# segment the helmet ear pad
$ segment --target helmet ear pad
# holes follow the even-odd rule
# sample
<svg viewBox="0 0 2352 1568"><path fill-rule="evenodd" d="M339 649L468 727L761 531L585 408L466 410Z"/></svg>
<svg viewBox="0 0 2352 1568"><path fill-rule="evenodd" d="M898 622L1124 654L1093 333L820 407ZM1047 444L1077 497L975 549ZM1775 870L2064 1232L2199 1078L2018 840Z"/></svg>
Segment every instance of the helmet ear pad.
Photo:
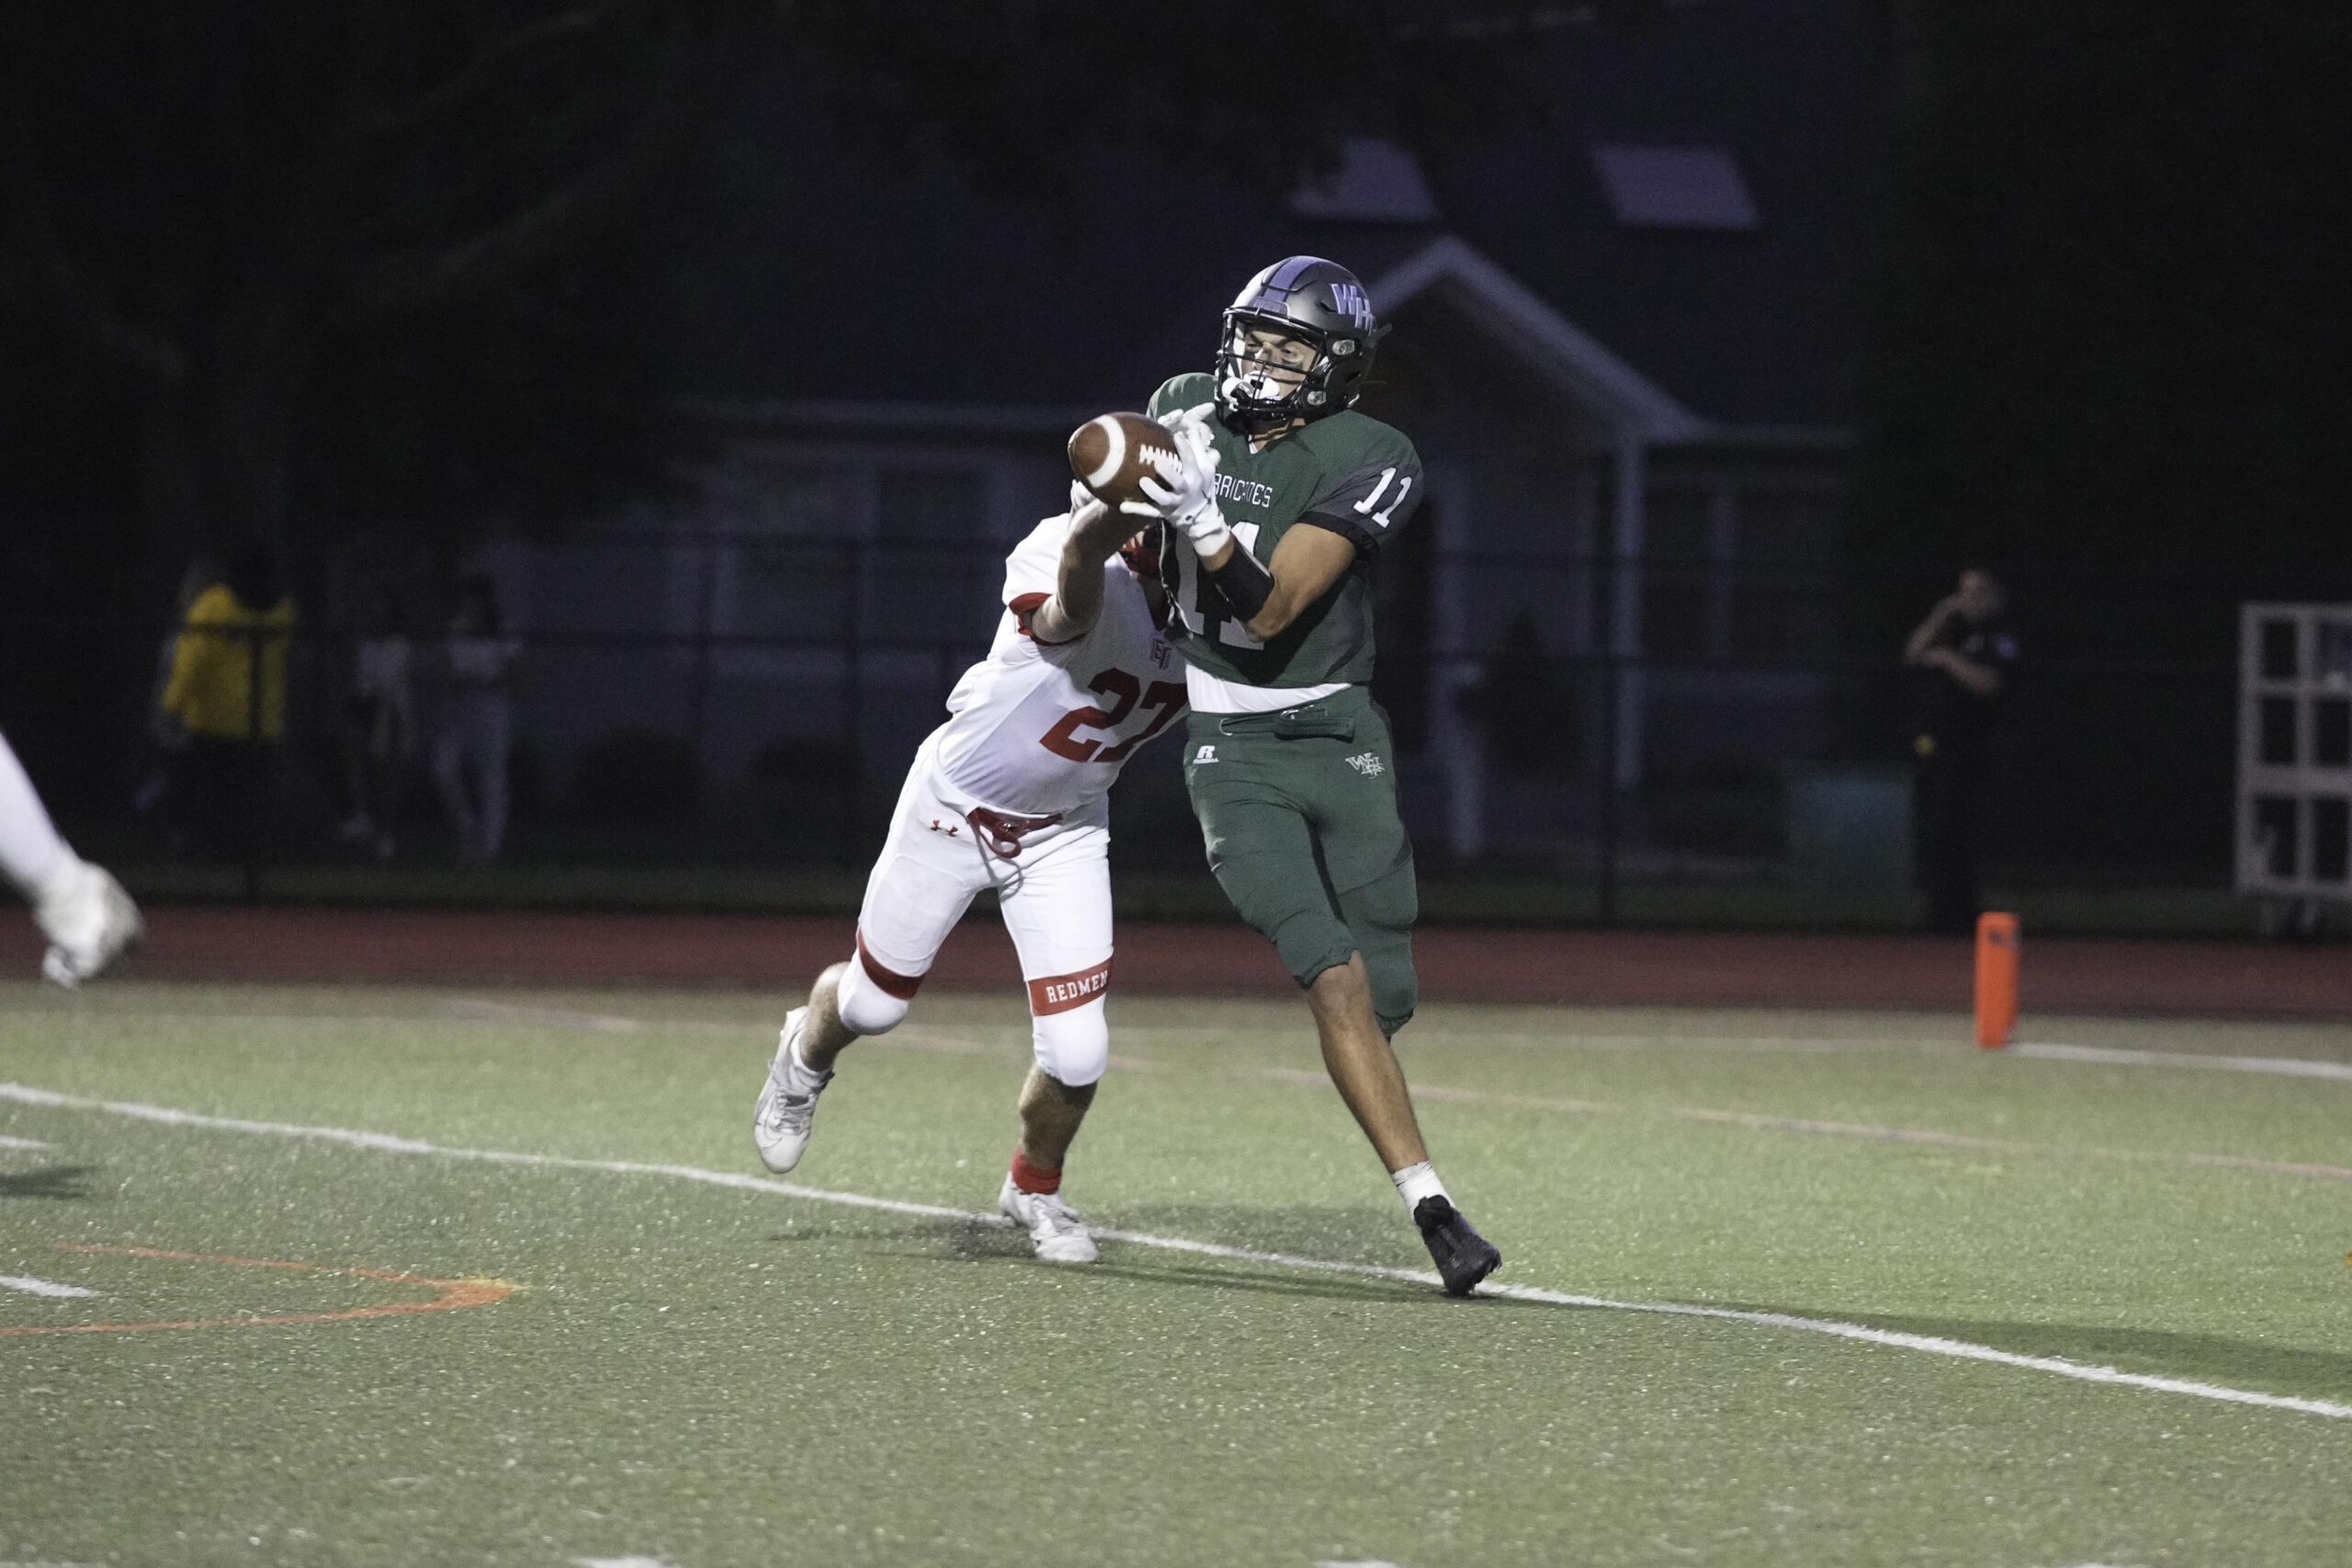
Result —
<svg viewBox="0 0 2352 1568"><path fill-rule="evenodd" d="M1323 373L1324 387L1332 412L1354 405L1368 379L1374 346L1388 329L1384 323L1361 333L1334 334L1322 344L1325 369Z"/></svg>

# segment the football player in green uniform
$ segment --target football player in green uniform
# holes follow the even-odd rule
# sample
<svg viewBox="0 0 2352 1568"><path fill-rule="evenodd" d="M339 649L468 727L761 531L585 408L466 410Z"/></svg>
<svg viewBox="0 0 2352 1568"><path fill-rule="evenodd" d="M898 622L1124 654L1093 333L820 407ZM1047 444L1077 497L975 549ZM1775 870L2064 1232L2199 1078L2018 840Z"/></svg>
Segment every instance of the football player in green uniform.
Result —
<svg viewBox="0 0 2352 1568"><path fill-rule="evenodd" d="M1385 716L1368 694L1375 657L1370 559L1422 501L1422 471L1412 443L1394 428L1353 411L1380 334L1363 285L1349 270L1320 258L1295 255L1258 274L1227 311L1215 374L1177 376L1160 388L1147 411L1170 425L1179 453L1144 490L1168 523L1161 565L1174 614L1170 636L1185 659L1191 707L1185 775L1215 875L1243 919L1272 942L1309 1000L1328 1072L1396 1183L1450 1293L1467 1294L1501 1259L1459 1213L1432 1168L1390 1039L1413 1015L1418 993L1409 944L1419 905L1410 848L1396 808L1394 748Z"/></svg>

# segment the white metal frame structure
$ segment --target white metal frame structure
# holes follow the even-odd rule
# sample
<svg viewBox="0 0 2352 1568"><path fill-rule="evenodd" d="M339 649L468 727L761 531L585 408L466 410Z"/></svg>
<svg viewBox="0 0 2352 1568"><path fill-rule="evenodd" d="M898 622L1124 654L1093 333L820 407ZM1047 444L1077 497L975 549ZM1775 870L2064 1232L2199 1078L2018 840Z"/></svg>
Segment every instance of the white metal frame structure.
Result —
<svg viewBox="0 0 2352 1568"><path fill-rule="evenodd" d="M2242 893L2271 897L2352 901L2352 604L2242 604L2235 886Z"/></svg>

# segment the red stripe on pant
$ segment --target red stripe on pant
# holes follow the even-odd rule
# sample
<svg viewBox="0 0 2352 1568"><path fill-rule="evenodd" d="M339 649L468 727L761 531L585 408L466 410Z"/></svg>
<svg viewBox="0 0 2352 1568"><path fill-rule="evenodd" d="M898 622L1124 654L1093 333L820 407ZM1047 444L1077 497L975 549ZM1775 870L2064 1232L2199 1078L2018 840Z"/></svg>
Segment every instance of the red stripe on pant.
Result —
<svg viewBox="0 0 2352 1568"><path fill-rule="evenodd" d="M1044 1016L1075 1010L1106 993L1112 971L1112 959L1106 958L1100 965L1072 974L1033 979L1027 982L1033 1016Z"/></svg>
<svg viewBox="0 0 2352 1568"><path fill-rule="evenodd" d="M857 960L869 978L886 994L899 1000L910 1001L916 995L922 979L922 976L908 976L900 975L882 965L875 959L864 940L862 930L856 937L856 953Z"/></svg>

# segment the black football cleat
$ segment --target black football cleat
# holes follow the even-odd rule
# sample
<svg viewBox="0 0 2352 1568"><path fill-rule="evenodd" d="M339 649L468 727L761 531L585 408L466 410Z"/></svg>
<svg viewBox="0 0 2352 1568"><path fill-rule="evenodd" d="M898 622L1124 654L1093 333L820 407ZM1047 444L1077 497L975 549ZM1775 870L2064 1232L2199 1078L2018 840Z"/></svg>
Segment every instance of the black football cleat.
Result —
<svg viewBox="0 0 2352 1568"><path fill-rule="evenodd" d="M1447 1293L1458 1297L1470 1295L1477 1283L1498 1269L1502 1260L1497 1248L1477 1234L1444 1195L1432 1194L1418 1203L1412 1217L1438 1269Z"/></svg>

